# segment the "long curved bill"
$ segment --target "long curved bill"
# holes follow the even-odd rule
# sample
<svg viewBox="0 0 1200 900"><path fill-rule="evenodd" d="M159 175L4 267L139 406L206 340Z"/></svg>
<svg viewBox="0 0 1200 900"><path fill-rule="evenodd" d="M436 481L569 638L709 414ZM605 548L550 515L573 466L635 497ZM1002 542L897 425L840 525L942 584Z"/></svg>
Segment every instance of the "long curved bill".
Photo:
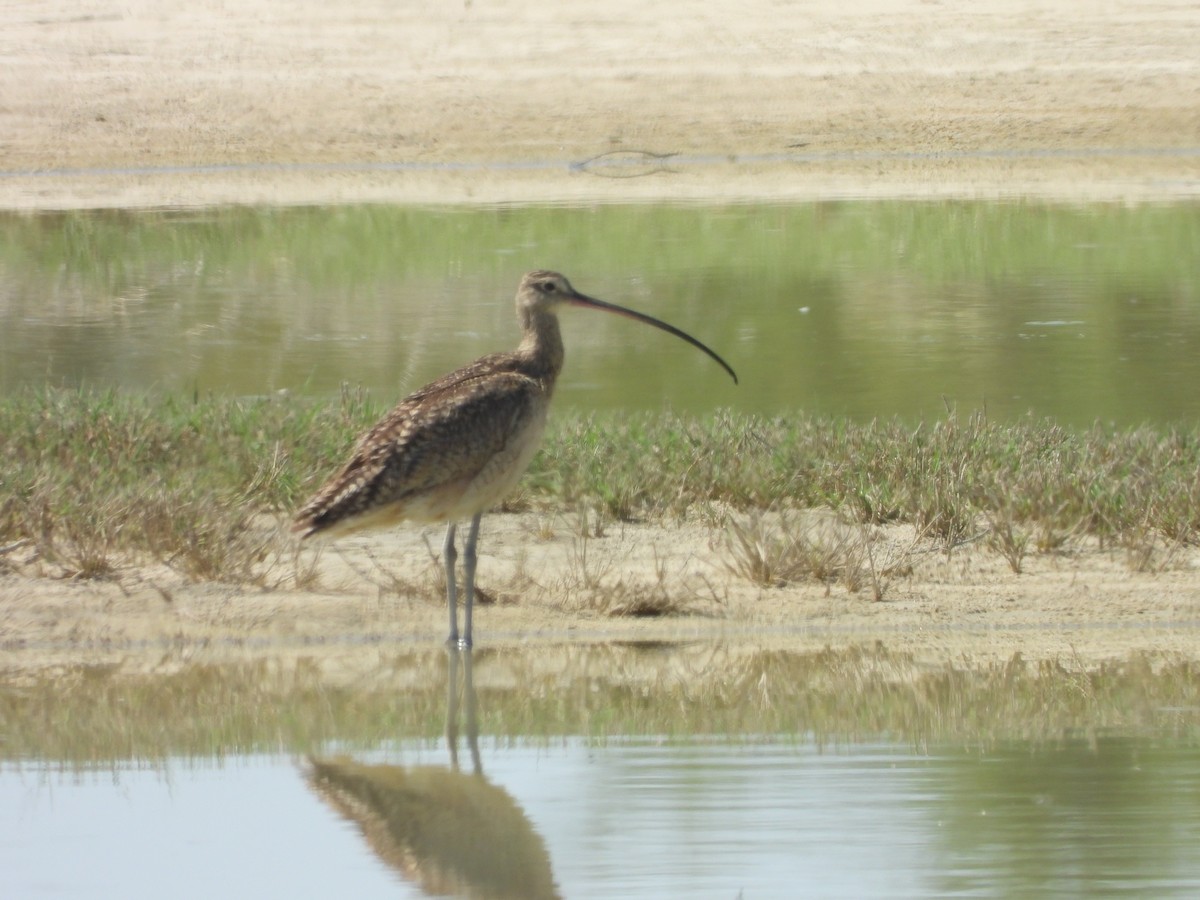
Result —
<svg viewBox="0 0 1200 900"><path fill-rule="evenodd" d="M737 385L737 375L728 363L712 349L694 337L671 325L648 315L576 292L562 299L571 304L586 308L592 308L610 312L656 327L681 339L702 351L714 360L727 371Z"/></svg>

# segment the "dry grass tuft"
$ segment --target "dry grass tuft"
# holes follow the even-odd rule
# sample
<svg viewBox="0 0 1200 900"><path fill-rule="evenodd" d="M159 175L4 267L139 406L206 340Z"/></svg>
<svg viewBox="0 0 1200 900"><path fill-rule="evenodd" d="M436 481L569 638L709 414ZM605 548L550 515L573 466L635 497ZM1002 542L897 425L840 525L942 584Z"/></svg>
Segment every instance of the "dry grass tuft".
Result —
<svg viewBox="0 0 1200 900"><path fill-rule="evenodd" d="M726 534L726 568L732 573L762 586L775 587L808 580L830 585L840 583L851 592L859 591L868 578L867 538L862 530L834 515L812 515L801 517L785 513L771 514L753 512L744 520L730 520Z"/></svg>

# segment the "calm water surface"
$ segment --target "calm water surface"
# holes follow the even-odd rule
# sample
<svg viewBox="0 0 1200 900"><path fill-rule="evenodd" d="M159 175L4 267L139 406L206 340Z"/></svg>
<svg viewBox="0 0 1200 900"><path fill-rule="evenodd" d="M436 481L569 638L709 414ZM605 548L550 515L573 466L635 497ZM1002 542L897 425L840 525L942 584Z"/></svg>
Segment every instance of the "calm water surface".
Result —
<svg viewBox="0 0 1200 900"><path fill-rule="evenodd" d="M894 744L861 743L830 750L775 737L740 746L706 742L619 741L596 747L575 739L548 747L484 747L481 754L487 781L505 792L544 850L541 859L521 859L525 871L547 871L563 897L668 897L1195 896L1200 889L1200 778L1194 750L1116 739L1043 748L1016 745L985 754L937 747L919 755ZM66 775L39 765L0 768L0 893L7 897L426 896L363 831L324 803L295 761L279 757L236 756L219 761L167 761L153 771L129 763L110 771ZM399 744L361 758L372 765L448 765L445 752Z"/></svg>
<svg viewBox="0 0 1200 900"><path fill-rule="evenodd" d="M585 292L650 312L696 335L727 357L743 379L737 388L704 356L662 333L610 316L573 310L564 315L568 357L559 406L705 412L721 406L768 414L804 411L863 419L898 416L912 419L986 408L994 417L1050 416L1069 424L1192 422L1200 413L1200 273L1200 205L1084 206L981 203L909 203L890 201L773 206L436 209L372 207L0 216L0 390L43 383L222 393L333 392L343 382L361 384L388 401L483 353L516 345L512 297L521 272L538 267L560 268Z"/></svg>
<svg viewBox="0 0 1200 900"><path fill-rule="evenodd" d="M289 675L283 658L227 669L210 665L104 666L0 682L6 738L0 762L0 897L422 896L589 897L1193 897L1200 891L1200 679L1187 665L1114 664L1091 673L1019 663L974 671L924 668L878 647L806 654L684 645L550 647L477 656L358 648L335 659L301 660Z"/></svg>

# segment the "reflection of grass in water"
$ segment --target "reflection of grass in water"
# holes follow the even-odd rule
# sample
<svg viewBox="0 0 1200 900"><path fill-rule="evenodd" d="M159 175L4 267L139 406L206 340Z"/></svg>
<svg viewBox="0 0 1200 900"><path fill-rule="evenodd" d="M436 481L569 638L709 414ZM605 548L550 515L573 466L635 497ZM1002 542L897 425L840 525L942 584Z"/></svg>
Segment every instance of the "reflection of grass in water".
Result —
<svg viewBox="0 0 1200 900"><path fill-rule="evenodd" d="M1200 740L1200 673L1193 663L1141 654L1086 670L1070 659L1029 664L1018 656L1003 664L973 665L970 660L933 669L879 646L815 652L762 651L736 645L690 644L645 647L612 645L540 646L522 654L503 649L475 655L480 731L485 737L546 739L575 734L598 740L620 736L715 736L736 740L764 735L790 735L824 744L884 739L920 746L949 743L985 747L1004 740L1056 741L1075 736L1136 733ZM344 752L401 739L439 739L445 723L446 661L442 650L365 654L362 648L347 648L321 662L268 660L220 666L165 662L160 673L122 673L119 668L78 666L20 678L0 685L0 758L61 760L76 765L172 756L210 757L257 752L318 753L331 741Z"/></svg>
<svg viewBox="0 0 1200 900"><path fill-rule="evenodd" d="M729 248L747 248L774 264L754 277L759 288L847 269L876 274L902 269L934 283L991 276L1008 279L1048 273L1095 276L1097 269L1121 273L1125 281L1152 290L1165 281L1193 284L1200 280L1200 220L1193 205L1069 205L1039 203L859 201L778 206L620 206L435 209L375 205L311 208L232 208L204 211L88 211L38 215L0 214L0 262L12 282L33 286L46 277L76 279L81 286L119 294L129 287L157 284L179 266L198 265L213 277L245 279L270 268L282 268L290 281L342 287L382 278L444 277L447 261L474 260L479 270L510 277L512 248L536 247L544 260L571 260L575 271L690 271L701 258L708 268L739 268Z"/></svg>
<svg viewBox="0 0 1200 900"><path fill-rule="evenodd" d="M772 578L752 555L772 552L738 516L756 510L831 509L852 528L904 521L945 552L982 537L1017 570L1027 553L1065 553L1083 535L1123 551L1131 569L1159 570L1200 536L1200 429L1071 430L1046 422L994 423L979 415L908 427L898 422L855 423L801 417L771 420L725 413L703 421L671 416L569 417L559 421L507 509L591 509L597 530L617 519L672 518L698 513L717 526L731 523L735 537L731 567L760 582ZM291 537L276 525L338 463L353 440L381 411L360 392L348 391L334 404L307 399L153 398L123 394L47 390L0 399L0 453L6 468L0 487L0 567L31 556L63 575L111 578L132 561L163 560L192 579L273 585L309 582L315 575L297 558ZM810 555L804 564L820 579L862 584L862 535L825 562Z"/></svg>
<svg viewBox="0 0 1200 900"><path fill-rule="evenodd" d="M1200 219L1194 205L1142 206L967 203L842 202L788 206L425 209L382 206L79 213L0 216L0 331L13 364L0 368L0 387L52 379L187 388L199 383L242 394L277 388L328 394L342 372L382 392L410 386L516 340L510 297L521 270L561 265L580 287L683 326L726 355L745 381L735 401L761 412L786 411L797 404L864 417L884 408L909 418L934 415L941 392L1015 416L1030 407L1082 425L1095 416L1124 423L1191 418L1196 404L1175 386L1199 354ZM718 377L697 354L624 326L582 315L566 326L573 375L561 385L562 399L591 408L644 407L660 393L679 409L709 409Z"/></svg>

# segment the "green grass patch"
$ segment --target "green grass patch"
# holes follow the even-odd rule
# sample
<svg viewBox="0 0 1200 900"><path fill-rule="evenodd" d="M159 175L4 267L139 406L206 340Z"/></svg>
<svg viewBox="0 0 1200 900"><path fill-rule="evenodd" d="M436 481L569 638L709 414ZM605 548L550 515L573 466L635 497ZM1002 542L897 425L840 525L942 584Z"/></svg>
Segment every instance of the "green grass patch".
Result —
<svg viewBox="0 0 1200 900"><path fill-rule="evenodd" d="M566 416L557 419L528 474L505 508L588 510L601 521L680 518L700 512L719 525L730 512L830 508L846 521L861 524L910 523L948 550L981 535L1018 570L1026 553L1055 552L1084 535L1126 550L1134 568L1152 565L1154 548L1192 544L1200 533L1200 428L1070 429L1045 421L991 422L983 414L910 425L896 421L858 423L800 415L770 419L725 412L701 420L665 415ZM384 410L360 391L347 390L337 399L188 397L46 389L18 393L0 400L0 568L23 547L71 575L102 578L139 559L162 560L197 580L253 581L261 576L260 561L291 546L285 530L263 527L262 521L281 521L337 466L353 442Z"/></svg>

